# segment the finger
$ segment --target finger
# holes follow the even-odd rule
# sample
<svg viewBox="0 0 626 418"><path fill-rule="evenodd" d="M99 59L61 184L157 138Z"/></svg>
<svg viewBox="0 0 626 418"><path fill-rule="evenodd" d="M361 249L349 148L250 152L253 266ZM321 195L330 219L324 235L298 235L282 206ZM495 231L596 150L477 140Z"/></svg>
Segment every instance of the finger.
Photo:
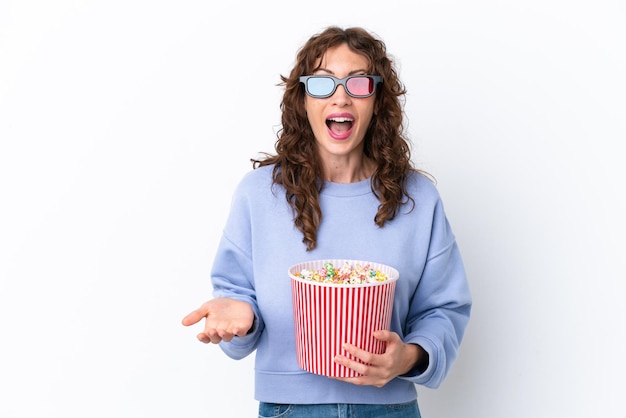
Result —
<svg viewBox="0 0 626 418"><path fill-rule="evenodd" d="M394 342L395 339L400 340L400 338L398 334L397 333L386 330L378 330L373 332L373 337L381 341L388 342Z"/></svg>
<svg viewBox="0 0 626 418"><path fill-rule="evenodd" d="M372 334L377 340L384 341L386 342L391 340L393 336L393 332L382 329L373 332Z"/></svg>
<svg viewBox="0 0 626 418"><path fill-rule="evenodd" d="M227 342L233 339L233 334L228 331L228 330L220 328L217 329L213 329L209 332L204 331L209 335L209 336L212 343L217 344L218 344L223 341Z"/></svg>
<svg viewBox="0 0 626 418"><path fill-rule="evenodd" d="M205 333L201 333L197 334L197 339L201 342L206 344L211 343L211 338Z"/></svg>
<svg viewBox="0 0 626 418"><path fill-rule="evenodd" d="M187 315L182 319L182 324L186 326L189 326L195 324L201 320L202 319L206 317L207 313L204 309L200 308L200 309L195 310Z"/></svg>
<svg viewBox="0 0 626 418"><path fill-rule="evenodd" d="M359 361L350 359L349 357L341 355L337 355L333 361L338 364L350 369L363 376L367 375L369 371L369 366Z"/></svg>
<svg viewBox="0 0 626 418"><path fill-rule="evenodd" d="M350 383L356 385L362 385L366 384L363 378L361 377L330 377L331 379L338 380L343 382Z"/></svg>
<svg viewBox="0 0 626 418"><path fill-rule="evenodd" d="M395 352L397 350L404 344L401 338L397 333L389 331L383 330L378 330L373 333L373 337L385 344L385 353Z"/></svg>
<svg viewBox="0 0 626 418"><path fill-rule="evenodd" d="M342 347L347 353L360 360L365 363L372 363L374 359L374 354L361 349L351 344L345 343ZM345 359L349 360L346 356Z"/></svg>
<svg viewBox="0 0 626 418"><path fill-rule="evenodd" d="M346 357L339 355L335 357L335 362L346 367L356 372L358 376L352 377L336 377L335 379L356 385L369 385L377 387L382 387L391 379L386 379L385 377L380 375L380 370L376 367L351 360Z"/></svg>
<svg viewBox="0 0 626 418"><path fill-rule="evenodd" d="M236 334L234 332L230 332L225 330L222 330L217 333L221 341L227 342L231 341Z"/></svg>
<svg viewBox="0 0 626 418"><path fill-rule="evenodd" d="M213 329L209 330L205 330L204 332L198 334L197 336L198 340L206 344L210 343L217 344L218 344L223 340L219 333Z"/></svg>
<svg viewBox="0 0 626 418"><path fill-rule="evenodd" d="M241 327L237 327L239 328L234 328L232 331L233 336L244 337L247 335L248 332L249 331Z"/></svg>

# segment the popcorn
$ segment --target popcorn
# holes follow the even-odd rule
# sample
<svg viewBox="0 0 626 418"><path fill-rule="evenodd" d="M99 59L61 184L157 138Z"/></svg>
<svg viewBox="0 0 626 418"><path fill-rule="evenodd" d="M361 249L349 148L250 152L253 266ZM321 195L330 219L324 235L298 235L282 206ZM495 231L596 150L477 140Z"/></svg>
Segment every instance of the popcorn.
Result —
<svg viewBox="0 0 626 418"><path fill-rule="evenodd" d="M336 355L346 355L346 351L342 348L343 343L353 344L370 353L383 354L386 349L386 342L373 337L374 330L390 330L396 286L399 276L399 271L388 265L363 260L343 259L319 259L306 261L290 266L288 271L291 281L293 314L297 361L300 368L311 373L332 377L354 377L361 376L358 372L344 365L340 365L335 362Z"/></svg>
<svg viewBox="0 0 626 418"><path fill-rule="evenodd" d="M387 275L379 270L372 268L369 263L363 266L357 263L353 266L346 262L337 270L332 263L328 262L324 266L317 270L312 270L304 269L294 275L305 280L309 280L318 282L334 284L359 284L383 282L388 279Z"/></svg>

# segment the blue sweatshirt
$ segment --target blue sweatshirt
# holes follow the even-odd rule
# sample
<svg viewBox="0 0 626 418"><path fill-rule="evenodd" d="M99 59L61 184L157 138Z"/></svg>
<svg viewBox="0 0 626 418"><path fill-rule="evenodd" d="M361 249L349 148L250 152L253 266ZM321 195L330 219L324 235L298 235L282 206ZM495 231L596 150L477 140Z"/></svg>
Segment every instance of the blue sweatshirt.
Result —
<svg viewBox="0 0 626 418"><path fill-rule="evenodd" d="M307 253L302 234L294 225L292 211L286 201L284 188L272 184L272 166L266 166L247 172L234 193L230 211L214 261L211 273L214 297L227 297L250 302L255 314L255 323L250 334L219 344L223 351L232 359L241 359L255 351L255 398L260 401L278 403L369 403L384 404L408 402L417 398L415 383L436 389L443 381L455 360L470 315L471 296L460 253L446 216L440 196L432 182L420 174L411 174L408 181L408 190L416 206L405 205L394 219L380 228L374 222L379 202L371 191L370 180L347 184L325 182L320 197L322 219L317 238L317 248ZM354 385L304 371L297 365L290 281L287 268L300 262L320 259L357 259L390 265L399 271L390 330L399 334L405 343L416 343L429 353L429 365L422 374L415 371L394 379L381 388Z"/></svg>

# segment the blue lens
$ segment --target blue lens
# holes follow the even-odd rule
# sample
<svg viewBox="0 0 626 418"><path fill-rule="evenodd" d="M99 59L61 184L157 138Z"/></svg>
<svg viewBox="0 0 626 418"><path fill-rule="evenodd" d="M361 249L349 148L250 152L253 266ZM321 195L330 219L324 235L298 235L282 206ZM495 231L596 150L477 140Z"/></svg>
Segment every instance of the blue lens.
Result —
<svg viewBox="0 0 626 418"><path fill-rule="evenodd" d="M332 94L335 88L335 83L332 78L324 77L316 77L308 79L307 83L307 87L310 94L316 96L326 96Z"/></svg>

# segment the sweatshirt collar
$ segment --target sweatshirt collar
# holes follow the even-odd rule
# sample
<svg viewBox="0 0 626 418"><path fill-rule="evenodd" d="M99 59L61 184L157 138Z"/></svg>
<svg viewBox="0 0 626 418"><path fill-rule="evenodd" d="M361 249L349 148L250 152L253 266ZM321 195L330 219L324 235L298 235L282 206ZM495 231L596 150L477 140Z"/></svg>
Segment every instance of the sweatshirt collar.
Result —
<svg viewBox="0 0 626 418"><path fill-rule="evenodd" d="M353 183L337 183L326 181L323 184L321 195L341 197L346 197L364 195L372 193L370 183L371 185L371 178L366 178L368 179Z"/></svg>

